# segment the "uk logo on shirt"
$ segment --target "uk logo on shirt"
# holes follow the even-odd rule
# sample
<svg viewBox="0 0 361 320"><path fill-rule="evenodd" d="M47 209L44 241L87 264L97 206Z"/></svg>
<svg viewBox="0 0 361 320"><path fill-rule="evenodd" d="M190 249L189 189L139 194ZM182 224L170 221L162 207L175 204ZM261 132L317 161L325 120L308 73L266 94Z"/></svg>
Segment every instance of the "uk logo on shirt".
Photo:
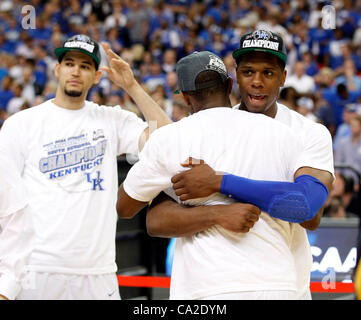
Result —
<svg viewBox="0 0 361 320"><path fill-rule="evenodd" d="M93 174L89 173L86 173L87 178L87 182L91 183L92 185L92 190L97 191L95 190L103 191L104 189L102 185L104 178L103 180L100 176L100 171L96 171L95 176L95 178L92 177Z"/></svg>

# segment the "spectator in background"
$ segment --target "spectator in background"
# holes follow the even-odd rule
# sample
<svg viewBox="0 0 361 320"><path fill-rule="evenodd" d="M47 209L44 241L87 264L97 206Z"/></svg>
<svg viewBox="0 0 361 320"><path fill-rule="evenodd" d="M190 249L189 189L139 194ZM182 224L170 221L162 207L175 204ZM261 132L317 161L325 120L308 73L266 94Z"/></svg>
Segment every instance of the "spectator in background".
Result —
<svg viewBox="0 0 361 320"><path fill-rule="evenodd" d="M327 51L325 59L327 59L330 67L334 70L335 70L339 67L341 67L344 61L344 59L342 55L342 47L346 45L348 45L347 44L349 40L345 38L342 29L338 28L336 28L334 32L334 36L332 40L328 43L327 47Z"/></svg>
<svg viewBox="0 0 361 320"><path fill-rule="evenodd" d="M357 172L361 174L361 115L357 115L353 117L350 121L351 136L345 138L339 142L336 150L334 150L334 160L335 166L340 165L344 165L353 167ZM355 184L355 188L359 188L359 179L357 175L351 170L343 169L341 172L345 175L353 177Z"/></svg>
<svg viewBox="0 0 361 320"><path fill-rule="evenodd" d="M360 95L360 92L354 91L349 91L346 85L341 83L336 86L333 86L327 89L321 90L322 98L326 100L330 106L333 112L335 119L336 131L338 127L343 121L342 116L345 105L353 103L356 103Z"/></svg>
<svg viewBox="0 0 361 320"><path fill-rule="evenodd" d="M296 89L297 93L305 95L307 94L309 95L314 93L315 91L315 82L313 78L305 73L305 63L302 61L297 61L294 66L291 75L287 76L285 83L285 87L286 86L292 87Z"/></svg>
<svg viewBox="0 0 361 320"><path fill-rule="evenodd" d="M177 75L175 71L171 72L168 72L166 75L166 87L165 87L167 98L172 100L173 94L177 89Z"/></svg>
<svg viewBox="0 0 361 320"><path fill-rule="evenodd" d="M33 69L30 65L26 65L23 70L22 79L21 83L23 87L22 96L28 103L33 104L35 97L36 94L35 89L35 78L33 73Z"/></svg>
<svg viewBox="0 0 361 320"><path fill-rule="evenodd" d="M26 59L33 59L35 58L34 49L34 43L33 39L28 33L22 32L20 38L21 36L21 40L17 47L15 51L16 55L23 57Z"/></svg>
<svg viewBox="0 0 361 320"><path fill-rule="evenodd" d="M8 75L5 75L2 80L1 84L0 93L0 109L3 109L1 110L6 111L9 102L14 95L14 93L12 90L13 79Z"/></svg>
<svg viewBox="0 0 361 320"><path fill-rule="evenodd" d="M345 60L342 67L338 72L341 73L340 75L335 78L335 85L339 84L341 83L346 85L348 90L351 91L355 91L360 92L361 90L361 77L356 74L356 70L354 61L352 59L348 59L346 60Z"/></svg>
<svg viewBox="0 0 361 320"><path fill-rule="evenodd" d="M333 36L333 29L326 29L322 27L322 15L323 14L319 15L321 11L324 4L322 3L318 3L319 11L317 12L313 10L310 14L308 35L310 43L309 45L311 51L317 58L318 62L322 63L326 63L325 55L327 51L327 47L329 43ZM311 24L312 16L314 13L314 19L316 26L312 26L314 25L313 21Z"/></svg>
<svg viewBox="0 0 361 320"><path fill-rule="evenodd" d="M281 103L285 105L289 108L293 110L296 110L297 106L297 99L299 95L294 87L283 87L280 92L279 101Z"/></svg>
<svg viewBox="0 0 361 320"><path fill-rule="evenodd" d="M312 99L307 97L301 97L301 98L297 100L297 104L296 111L312 121L317 122L318 122L318 119L313 112L314 110L314 103Z"/></svg>
<svg viewBox="0 0 361 320"><path fill-rule="evenodd" d="M165 73L175 72L175 67L177 60L177 54L175 49L169 48L170 49L166 49L163 54L162 71Z"/></svg>
<svg viewBox="0 0 361 320"><path fill-rule="evenodd" d="M111 46L112 47L114 52L120 53L122 50L124 46L124 44L122 41L120 36L119 35L119 28L117 27L112 27L107 30L106 37L107 41Z"/></svg>
<svg viewBox="0 0 361 320"><path fill-rule="evenodd" d="M326 202L325 216L334 217L339 217L343 218L347 217L360 216L359 208L360 208L356 192L354 186L354 181L352 177L346 176L342 174L338 171L336 171L335 174L336 179L335 179L332 190Z"/></svg>
<svg viewBox="0 0 361 320"><path fill-rule="evenodd" d="M341 197L334 197L330 199L330 203L329 204L325 209L326 212L325 212L324 216L332 218L346 218L346 211L344 207L340 198Z"/></svg>
<svg viewBox="0 0 361 320"><path fill-rule="evenodd" d="M339 126L333 139L333 146L334 150L336 150L338 145L342 139L351 137L352 133L351 131L350 122L357 114L361 114L361 105L357 104L349 104L345 106L343 114L343 123Z"/></svg>
<svg viewBox="0 0 361 320"><path fill-rule="evenodd" d="M126 27L128 31L131 44L144 43L146 39L148 23L150 18L150 16L143 6L145 5L139 1L128 1L129 8L128 6L129 11L127 13L127 22Z"/></svg>
<svg viewBox="0 0 361 320"><path fill-rule="evenodd" d="M157 86L159 85L166 86L166 76L162 70L162 66L160 62L154 59L151 63L150 68L150 74L145 76L141 79L144 84L149 87L150 91L154 91Z"/></svg>
<svg viewBox="0 0 361 320"><path fill-rule="evenodd" d="M311 52L307 51L303 53L302 57L302 61L304 64L305 70L305 74L312 77L316 75L319 71L319 68Z"/></svg>
<svg viewBox="0 0 361 320"><path fill-rule="evenodd" d="M122 2L119 0L114 0L112 4L112 14L107 16L104 22L104 27L107 32L109 29L116 28L116 29L121 28L125 26L127 22L127 18L125 14L123 14L123 9Z"/></svg>
<svg viewBox="0 0 361 320"><path fill-rule="evenodd" d="M6 110L9 115L11 115L21 110L23 108L22 107L26 101L23 96L22 94L23 92L23 85L20 83L18 83L14 82L12 88L14 95L10 100L8 103L7 110Z"/></svg>

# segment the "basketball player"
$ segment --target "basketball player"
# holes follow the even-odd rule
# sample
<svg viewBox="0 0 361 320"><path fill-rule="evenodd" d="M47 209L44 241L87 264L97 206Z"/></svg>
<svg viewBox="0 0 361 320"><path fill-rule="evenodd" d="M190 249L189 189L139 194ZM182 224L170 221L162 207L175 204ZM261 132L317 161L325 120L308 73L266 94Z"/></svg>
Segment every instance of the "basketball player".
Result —
<svg viewBox="0 0 361 320"><path fill-rule="evenodd" d="M163 190L171 194L171 177L182 169L180 162L189 156L203 159L218 171L240 175L251 179L292 182L296 171L308 163L299 156L301 143L291 129L261 114L255 114L244 111L232 110L229 98L231 83L222 60L209 52L196 52L180 60L176 68L179 88L192 111L193 115L180 121L157 130L152 136L141 153L139 162L132 167L118 193L117 209L120 216L130 218ZM258 217L259 212L251 208L248 216L243 216L242 227L253 227L249 233L234 232L237 226L229 227L236 222L228 219L228 225L224 224L218 212L213 210L213 206L232 203L233 199L218 193L209 197L186 202L185 205L208 205L208 219L197 232L181 228L182 237L177 239L170 294L170 299L208 299L212 298L245 299L297 299L297 279L293 256L289 249L292 233L292 224L272 217L282 217L289 202L296 206L299 199L286 192L283 197L269 204L269 215L265 213ZM303 174L299 182L308 185L319 196L314 200L313 207L303 211L303 205L290 212L286 212L286 218L298 221L313 217L326 199L328 194L327 188L319 181ZM151 215L147 221L149 230L153 229L152 225L163 225L162 219L156 221ZM281 71L281 67L275 67L273 79L276 80ZM239 150L247 150L254 146L254 151L239 155ZM172 233L176 229L163 228L164 232ZM277 64L276 56L273 65Z"/></svg>
<svg viewBox="0 0 361 320"><path fill-rule="evenodd" d="M115 237L117 217L115 207L118 184L117 177L117 154L137 154L150 134L148 124L134 114L117 107L101 106L86 100L89 89L101 79L99 43L84 35L75 35L65 41L62 47L55 49L58 62L54 70L58 85L55 98L30 109L16 113L5 122L0 133L0 146L15 167L13 174L21 177L28 193L28 206L23 210L32 217L36 234L34 247L29 258L28 271L25 281L30 285L19 293L18 299L120 299L116 277L115 248ZM104 45L110 66L102 68L116 85L127 89L130 95L142 89L135 80L129 66L110 50L109 46ZM154 101L145 94L139 94L139 106L148 121L156 121L159 127L171 121Z"/></svg>
<svg viewBox="0 0 361 320"><path fill-rule="evenodd" d="M282 38L263 29L243 35L240 40L240 47L233 54L237 64L237 80L243 101L234 108L268 116L288 126L299 135L302 146L300 157L307 165L298 169L295 178L305 175L311 176L319 180L330 190L332 186L334 171L333 167L332 140L330 134L324 126L310 121L299 114L276 102L278 96L279 88L283 85L286 74L284 68L286 61L286 53ZM176 194L183 200L207 196L215 192L220 192L239 200L256 204L254 194L259 195L261 203L265 198L265 193L275 189L275 184L261 185L257 184L253 181L247 181L231 175L226 175L224 181L222 175L215 174L214 170L204 164L189 171L185 171L172 178ZM148 214L149 221L154 222L152 234L158 236L176 237L181 235L182 230L191 230L195 233L203 228L199 224L201 212L194 208L192 213L186 214L187 208L179 207L167 198L162 201L156 201ZM317 228L324 208L320 208L315 217L307 221L293 224L291 247L297 269L298 299L311 299L309 287L312 257L306 232L304 228L313 229ZM280 66L281 73L275 75L275 66ZM250 146L246 152L252 152L258 147ZM172 235L168 230L179 230ZM167 206L172 206L172 210L168 210ZM290 186L284 186L288 191ZM192 218L197 214L197 220ZM251 189L249 183L253 183ZM156 222L162 222L159 226ZM177 226L173 225L178 222ZM252 188L256 188L256 192Z"/></svg>

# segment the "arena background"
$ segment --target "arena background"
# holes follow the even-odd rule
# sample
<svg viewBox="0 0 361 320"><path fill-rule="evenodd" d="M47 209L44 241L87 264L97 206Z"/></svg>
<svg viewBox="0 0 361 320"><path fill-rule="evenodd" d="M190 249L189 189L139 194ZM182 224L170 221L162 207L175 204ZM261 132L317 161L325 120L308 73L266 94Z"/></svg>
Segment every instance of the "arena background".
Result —
<svg viewBox="0 0 361 320"><path fill-rule="evenodd" d="M177 95L172 94L176 88L175 61L195 50L210 50L223 58L231 76L235 79L235 69L231 53L238 45L240 35L247 31L265 27L281 34L285 40L288 52L287 81L280 95L281 102L311 119L322 123L329 129L333 137L335 154L339 145L350 136L349 122L351 117L361 114L361 0L330 1L310 0L277 0L259 1L237 0L222 1L166 0L161 1L151 0L136 1L124 0L105 1L91 0L10 1L1 0L0 8L0 126L6 118L21 110L33 107L54 96L56 84L52 69L56 62L53 49L61 45L66 38L78 33L84 33L99 41L107 41L117 53L130 63L138 80L175 122L188 114L188 110ZM324 218L319 229L308 233L315 259L312 274L314 299L354 299L352 284L352 274L357 258L356 254L359 240L361 150L355 150L355 154L347 155L335 165L339 183L328 200ZM145 227L145 212L141 211L133 220L118 220L116 240L118 272L121 276L165 276L165 257L169 240L148 237ZM119 105L141 116L137 108L127 94L115 87L104 76L98 85L90 91L88 99L100 104ZM168 291L166 277L161 287L152 281L148 287L123 285L119 287L123 299L168 299ZM124 155L118 158L119 182L123 181L131 165ZM234 104L240 99L235 80L231 98Z"/></svg>

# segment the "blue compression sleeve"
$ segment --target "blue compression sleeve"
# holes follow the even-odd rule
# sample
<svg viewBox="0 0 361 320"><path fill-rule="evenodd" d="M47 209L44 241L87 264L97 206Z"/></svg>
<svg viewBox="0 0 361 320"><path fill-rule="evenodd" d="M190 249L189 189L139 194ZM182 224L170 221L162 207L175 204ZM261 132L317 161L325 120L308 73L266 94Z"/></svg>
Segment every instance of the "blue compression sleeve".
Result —
<svg viewBox="0 0 361 320"><path fill-rule="evenodd" d="M271 181L253 180L228 174L225 174L222 180L220 192L225 195L232 197L239 201L250 203L258 207L272 216L286 221L300 223L312 219L325 202L328 196L328 189L321 181L309 175L302 175L296 178L294 182L285 182Z"/></svg>

